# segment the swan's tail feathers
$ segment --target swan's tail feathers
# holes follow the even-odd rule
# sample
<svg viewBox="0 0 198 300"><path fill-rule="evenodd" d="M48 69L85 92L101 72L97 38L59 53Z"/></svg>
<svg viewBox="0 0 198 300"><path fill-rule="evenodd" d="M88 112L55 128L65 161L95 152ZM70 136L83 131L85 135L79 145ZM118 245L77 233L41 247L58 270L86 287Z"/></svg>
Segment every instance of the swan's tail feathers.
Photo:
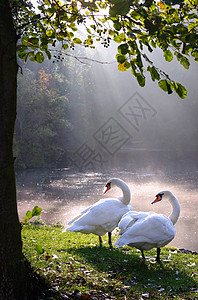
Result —
<svg viewBox="0 0 198 300"><path fill-rule="evenodd" d="M71 228L74 226L69 226L71 227L68 227L62 230L62 232L71 231L69 232L76 231Z"/></svg>
<svg viewBox="0 0 198 300"><path fill-rule="evenodd" d="M76 225L75 227L75 223L74 225L70 226L65 229L65 231L71 231L69 232L78 231Z"/></svg>
<svg viewBox="0 0 198 300"><path fill-rule="evenodd" d="M124 246L127 245L122 239L123 238L119 238L114 244L114 246L118 246L119 248Z"/></svg>
<svg viewBox="0 0 198 300"><path fill-rule="evenodd" d="M65 231L76 232L81 232L86 233L84 229L85 229L84 226L76 225L78 224L73 224L73 225L66 228Z"/></svg>
<svg viewBox="0 0 198 300"><path fill-rule="evenodd" d="M76 227L74 223L73 225L63 229L62 232L71 231L71 232L76 230L73 230L74 227ZM73 222L73 221L73 220L68 223L69 224ZM76 219L76 218L75 217L75 219Z"/></svg>

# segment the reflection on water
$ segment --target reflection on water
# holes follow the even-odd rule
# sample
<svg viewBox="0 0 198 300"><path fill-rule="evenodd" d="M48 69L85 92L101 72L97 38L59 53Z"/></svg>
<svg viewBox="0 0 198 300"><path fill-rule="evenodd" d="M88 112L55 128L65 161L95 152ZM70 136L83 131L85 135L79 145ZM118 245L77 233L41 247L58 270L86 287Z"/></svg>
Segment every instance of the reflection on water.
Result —
<svg viewBox="0 0 198 300"><path fill-rule="evenodd" d="M80 212L86 207L102 198L109 197L117 197L121 194L118 188L114 188L107 194L103 195L103 189L107 180L112 177L118 177L127 182L131 189L132 195L132 200L131 202L133 210L142 211L153 211L169 215L171 208L169 202L161 202L152 206L151 204L157 193L163 190L169 190L173 192L180 202L181 208L181 214L176 226L177 233L175 239L169 244L177 247L191 250L198 251L198 188L197 184L198 172L187 173L182 175L178 174L165 175L161 173L156 174L143 171L136 173L125 171L116 171L105 173L75 173L67 169L61 169L57 170L30 170L16 173L17 182L17 190L19 217L22 220L28 209L32 210L35 204L43 208L42 219L48 224L59 222L66 226L68 221L75 215Z"/></svg>

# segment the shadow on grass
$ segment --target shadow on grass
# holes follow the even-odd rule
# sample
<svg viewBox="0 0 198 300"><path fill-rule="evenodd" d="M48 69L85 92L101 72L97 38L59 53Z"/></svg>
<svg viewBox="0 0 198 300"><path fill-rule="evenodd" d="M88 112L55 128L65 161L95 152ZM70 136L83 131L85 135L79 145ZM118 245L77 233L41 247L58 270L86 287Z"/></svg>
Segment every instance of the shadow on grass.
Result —
<svg viewBox="0 0 198 300"><path fill-rule="evenodd" d="M72 248L67 249L67 251L78 256L90 266L100 272L106 273L107 277L121 281L123 284L132 286L137 290L142 291L149 290L153 290L164 293L168 293L170 295L175 293L179 295L185 294L196 287L198 288L197 283L186 270L182 267L182 263L175 259L158 263L152 260L143 261L141 257L134 253L113 248L111 249L104 247L96 247L86 246L88 247Z"/></svg>

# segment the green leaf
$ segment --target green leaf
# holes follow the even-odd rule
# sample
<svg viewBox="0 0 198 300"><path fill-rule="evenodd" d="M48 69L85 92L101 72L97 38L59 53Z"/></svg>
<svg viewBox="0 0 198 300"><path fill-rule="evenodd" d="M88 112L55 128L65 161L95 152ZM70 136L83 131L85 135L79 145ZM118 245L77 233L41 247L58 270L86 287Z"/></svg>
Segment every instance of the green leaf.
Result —
<svg viewBox="0 0 198 300"><path fill-rule="evenodd" d="M52 29L50 29L46 31L46 35L49 37L51 37L53 34L54 33Z"/></svg>
<svg viewBox="0 0 198 300"><path fill-rule="evenodd" d="M116 21L117 22L114 22L113 26L118 32L121 28L121 24L120 23Z"/></svg>
<svg viewBox="0 0 198 300"><path fill-rule="evenodd" d="M91 38L89 38L85 40L84 43L84 44L88 45L92 45L93 43L93 39Z"/></svg>
<svg viewBox="0 0 198 300"><path fill-rule="evenodd" d="M30 61L35 62L36 61L35 56L31 56L29 59Z"/></svg>
<svg viewBox="0 0 198 300"><path fill-rule="evenodd" d="M166 79L162 79L164 80L160 80L158 83L159 87L166 92L168 92L168 94L171 94L173 91L173 87L171 83L171 82Z"/></svg>
<svg viewBox="0 0 198 300"><path fill-rule="evenodd" d="M26 213L25 217L23 218L24 220L24 222L26 222L30 219L35 216L39 216L42 210L43 209L37 206L35 206L32 211L28 210Z"/></svg>
<svg viewBox="0 0 198 300"><path fill-rule="evenodd" d="M37 206L35 206L32 211L32 217L35 216L39 216L41 214L42 208L41 208Z"/></svg>
<svg viewBox="0 0 198 300"><path fill-rule="evenodd" d="M137 73L136 76L138 82L141 87L144 87L145 85L145 78L141 73Z"/></svg>
<svg viewBox="0 0 198 300"><path fill-rule="evenodd" d="M26 60L28 55L25 51L21 51L18 53L18 57L22 59Z"/></svg>
<svg viewBox="0 0 198 300"><path fill-rule="evenodd" d="M138 66L141 70L143 67L143 63L142 62L141 55L138 53L136 60L137 67Z"/></svg>
<svg viewBox="0 0 198 300"><path fill-rule="evenodd" d="M75 38L74 37L73 42L77 44L81 44L82 42L79 38Z"/></svg>
<svg viewBox="0 0 198 300"><path fill-rule="evenodd" d="M186 28L187 27L182 24L177 24L176 26L176 30L177 34L179 34L184 35L188 33L188 29Z"/></svg>
<svg viewBox="0 0 198 300"><path fill-rule="evenodd" d="M191 54L195 59L196 62L198 62L198 51L197 50L193 50L191 53Z"/></svg>
<svg viewBox="0 0 198 300"><path fill-rule="evenodd" d="M114 37L114 41L118 43L124 42L126 39L125 35L126 34L122 33L121 34Z"/></svg>
<svg viewBox="0 0 198 300"><path fill-rule="evenodd" d="M28 220L27 216L24 216L23 219L25 223L28 222L29 218Z"/></svg>
<svg viewBox="0 0 198 300"><path fill-rule="evenodd" d="M131 66L129 62L127 60L125 63L125 68L127 71L130 67Z"/></svg>
<svg viewBox="0 0 198 300"><path fill-rule="evenodd" d="M36 245L35 249L36 249L38 255L40 255L44 253L44 249L39 245Z"/></svg>
<svg viewBox="0 0 198 300"><path fill-rule="evenodd" d="M190 62L187 58L183 56L180 60L180 62L183 66L185 69L189 69L190 63Z"/></svg>
<svg viewBox="0 0 198 300"><path fill-rule="evenodd" d="M153 65L152 67L148 66L147 70L150 72L151 76L151 77L153 81L161 79L160 78L160 76L155 67Z"/></svg>
<svg viewBox="0 0 198 300"><path fill-rule="evenodd" d="M49 14L54 14L57 10L55 6L51 6L53 7L49 7L47 10L47 12L51 13Z"/></svg>
<svg viewBox="0 0 198 300"><path fill-rule="evenodd" d="M129 51L128 44L126 43L124 44L120 44L122 45L118 46L118 51L119 53L124 55L128 53Z"/></svg>
<svg viewBox="0 0 198 300"><path fill-rule="evenodd" d="M171 62L173 58L173 55L171 51L169 50L165 50L164 52L164 56L166 61Z"/></svg>
<svg viewBox="0 0 198 300"><path fill-rule="evenodd" d="M68 44L64 44L63 43L62 48L66 50L66 48L67 50L69 46L68 45Z"/></svg>
<svg viewBox="0 0 198 300"><path fill-rule="evenodd" d="M49 50L45 50L46 56L47 54L48 59L51 59L51 52Z"/></svg>
<svg viewBox="0 0 198 300"><path fill-rule="evenodd" d="M29 209L26 213L25 217L22 219L26 222L30 219L32 218L32 213Z"/></svg>
<svg viewBox="0 0 198 300"><path fill-rule="evenodd" d="M183 86L179 83L174 83L174 88L179 97L183 99L187 96L187 91L184 86Z"/></svg>
<svg viewBox="0 0 198 300"><path fill-rule="evenodd" d="M189 69L190 63L190 62L185 56L178 52L175 52L175 56L176 55L178 60L180 63L181 64L182 64L185 69Z"/></svg>
<svg viewBox="0 0 198 300"><path fill-rule="evenodd" d="M44 56L42 52L37 52L35 56L35 60L39 63L42 63L44 60Z"/></svg>
<svg viewBox="0 0 198 300"><path fill-rule="evenodd" d="M127 60L125 56L123 55L121 55L117 54L116 57L118 63L121 64L122 64Z"/></svg>
<svg viewBox="0 0 198 300"><path fill-rule="evenodd" d="M129 11L130 9L130 5L128 0L112 0L111 2L111 6L109 12L110 16L113 16L111 17L118 15L126 15Z"/></svg>

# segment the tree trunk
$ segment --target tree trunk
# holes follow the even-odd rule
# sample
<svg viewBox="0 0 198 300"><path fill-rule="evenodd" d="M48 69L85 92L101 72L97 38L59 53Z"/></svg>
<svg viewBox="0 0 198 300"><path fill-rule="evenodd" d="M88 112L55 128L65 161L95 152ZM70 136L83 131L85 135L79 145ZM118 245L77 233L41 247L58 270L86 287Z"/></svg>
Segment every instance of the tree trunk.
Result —
<svg viewBox="0 0 198 300"><path fill-rule="evenodd" d="M26 271L23 254L22 253L21 230L17 211L14 160L12 151L14 127L16 115L16 99L17 77L16 46L16 33L13 25L11 12L9 4L9 0L1 0L0 3L0 299L4 300L17 299L28 299L26 295L27 288L26 275Z"/></svg>

